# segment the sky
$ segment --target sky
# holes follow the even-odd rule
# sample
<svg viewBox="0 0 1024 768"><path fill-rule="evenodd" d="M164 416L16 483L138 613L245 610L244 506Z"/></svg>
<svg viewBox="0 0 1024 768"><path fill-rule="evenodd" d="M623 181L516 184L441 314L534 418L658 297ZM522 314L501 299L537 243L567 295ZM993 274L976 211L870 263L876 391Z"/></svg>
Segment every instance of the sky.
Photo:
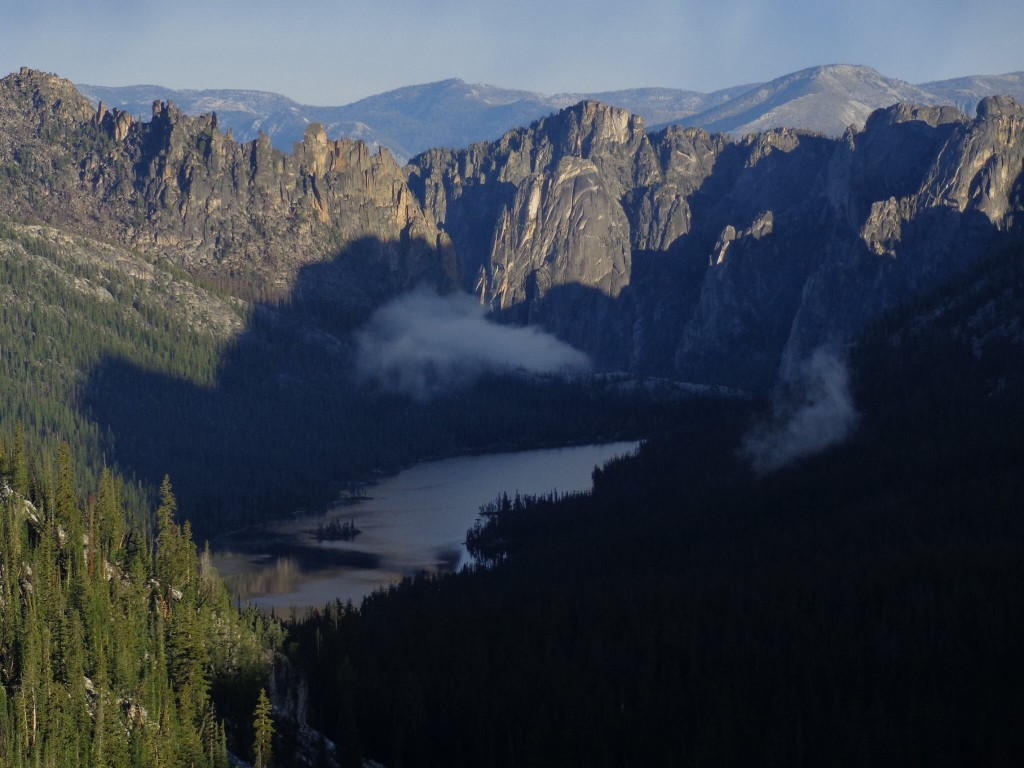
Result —
<svg viewBox="0 0 1024 768"><path fill-rule="evenodd" d="M173 88L241 88L274 91L306 104L338 105L398 87L450 78L545 93L586 93L649 85L704 91L771 79L806 67L835 63L866 64L889 76L916 83L971 74L996 74L1024 70L1024 3L1019 0L767 0L499 0L174 0L0 0L0 75L26 66L56 73L75 82L96 85L155 84Z"/></svg>

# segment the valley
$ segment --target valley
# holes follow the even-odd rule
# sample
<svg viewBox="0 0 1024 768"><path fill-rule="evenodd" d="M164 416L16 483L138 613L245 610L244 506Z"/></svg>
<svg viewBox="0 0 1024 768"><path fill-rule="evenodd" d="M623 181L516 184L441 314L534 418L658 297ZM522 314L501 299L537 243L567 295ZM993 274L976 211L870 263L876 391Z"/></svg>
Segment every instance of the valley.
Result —
<svg viewBox="0 0 1024 768"><path fill-rule="evenodd" d="M343 497L342 502L321 515L297 515L289 520L272 524L267 530L214 541L213 563L233 593L266 611L272 609L278 616L299 615L338 601L357 604L373 592L423 574L456 571L471 561L465 542L468 530L480 519L481 500L495 494L511 497L577 494L589 492L593 470L612 460L636 452L638 443L616 443L458 457L416 465ZM319 532L337 520L351 526L356 535L325 538Z"/></svg>
<svg viewBox="0 0 1024 768"><path fill-rule="evenodd" d="M491 138L423 148L407 159L309 123L287 153L263 133L243 141L213 113L195 116L159 99L148 116L92 103L67 80L25 67L0 82L0 762L18 767L258 764L273 746L273 765L741 765L1016 764L1024 753L1020 663L1024 469L1024 108L1009 95L985 93L965 112L963 100L1014 78L935 82L854 118L863 124L835 133L780 126L736 137L761 106L815 93L846 121L829 94L890 87L865 68L825 67L729 94L693 96L718 129L650 126L643 116L587 97L526 120L516 93L486 91L518 124ZM408 482L436 493L408 503L437 513L389 539L381 532L404 516L389 505ZM287 622L242 606L220 578L258 595L297 575L304 594L253 598ZM455 104L465 84L447 82L450 103L428 88L417 103ZM266 563L280 555L268 575L229 557L229 548ZM606 466L582 445L617 454L642 441L637 452ZM302 556L333 580L327 587L300 569ZM334 508L353 488L377 499ZM559 466L569 452L585 457L566 475Z"/></svg>

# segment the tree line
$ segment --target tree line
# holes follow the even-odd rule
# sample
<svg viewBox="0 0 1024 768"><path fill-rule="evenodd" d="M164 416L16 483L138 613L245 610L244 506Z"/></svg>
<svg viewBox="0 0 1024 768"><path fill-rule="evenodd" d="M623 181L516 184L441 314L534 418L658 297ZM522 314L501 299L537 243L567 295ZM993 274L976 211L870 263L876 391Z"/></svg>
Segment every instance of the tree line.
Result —
<svg viewBox="0 0 1024 768"><path fill-rule="evenodd" d="M89 493L79 493L70 446L61 442L54 457L30 455L21 425L0 442L0 764L13 768L87 766L118 768L164 765L227 768L229 751L249 756L253 723L267 729L267 714L253 718L281 629L250 610L239 614L210 563L209 552L197 552L188 522L179 523L177 504L169 479L163 482L152 535L134 524L123 503L124 481L106 469Z"/></svg>
<svg viewBox="0 0 1024 768"><path fill-rule="evenodd" d="M645 443L637 456L595 471L593 493L563 498L498 498L468 537L480 564L462 572L412 580L367 598L359 607L335 604L289 627L293 662L309 681L312 720L336 741L346 766L370 757L390 766L647 765L1018 765L1024 757L1024 662L1019 651L1024 637L1024 522L1019 501L1024 497L1024 349L1018 339L1024 282L1020 247L1010 247L955 285L877 323L849 354L860 424L849 442L765 476L754 473L737 450L757 414L735 403L704 403Z"/></svg>

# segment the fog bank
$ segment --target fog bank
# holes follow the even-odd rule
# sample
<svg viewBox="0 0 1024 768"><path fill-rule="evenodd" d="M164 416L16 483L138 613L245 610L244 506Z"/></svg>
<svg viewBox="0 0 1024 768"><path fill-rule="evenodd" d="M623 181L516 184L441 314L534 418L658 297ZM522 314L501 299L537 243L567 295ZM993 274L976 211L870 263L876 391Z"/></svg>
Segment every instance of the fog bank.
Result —
<svg viewBox="0 0 1024 768"><path fill-rule="evenodd" d="M759 474L775 471L799 459L816 453L845 439L856 424L858 414L849 389L849 375L845 363L833 352L819 348L800 368L792 384L779 392L774 399L771 416L753 428L744 438L741 453Z"/></svg>
<svg viewBox="0 0 1024 768"><path fill-rule="evenodd" d="M440 297L424 288L398 297L377 310L357 336L357 374L363 381L372 381L389 390L408 394L418 399L428 399L440 393L470 386L484 373L490 371L518 371L528 373L578 374L590 371L590 360L585 354L537 328L502 325L487 319L486 310L474 297L461 293Z"/></svg>

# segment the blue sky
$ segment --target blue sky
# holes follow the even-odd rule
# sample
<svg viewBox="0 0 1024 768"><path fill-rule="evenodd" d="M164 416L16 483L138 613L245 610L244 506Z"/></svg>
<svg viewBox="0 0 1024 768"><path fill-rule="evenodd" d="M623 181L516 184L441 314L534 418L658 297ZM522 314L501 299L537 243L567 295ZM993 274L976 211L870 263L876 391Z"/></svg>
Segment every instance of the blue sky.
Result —
<svg viewBox="0 0 1024 768"><path fill-rule="evenodd" d="M867 64L889 76L916 82L973 74L992 74L1024 70L1024 3L1019 0L866 0L861 2L713 0L351 0L340 1L184 0L157 3L144 0L0 0L0 74L25 66L52 71L77 82L106 85L153 83L178 88L248 88L275 91L309 104L342 104L391 88L449 78L545 92L590 92L640 86L664 86L705 91L771 78L809 66L831 63Z"/></svg>

